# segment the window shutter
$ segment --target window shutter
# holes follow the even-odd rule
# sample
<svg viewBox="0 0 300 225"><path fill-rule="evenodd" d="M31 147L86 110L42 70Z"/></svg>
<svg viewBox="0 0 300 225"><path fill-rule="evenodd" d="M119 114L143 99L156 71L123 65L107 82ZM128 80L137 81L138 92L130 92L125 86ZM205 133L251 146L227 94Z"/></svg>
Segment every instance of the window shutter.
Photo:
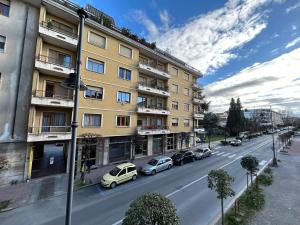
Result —
<svg viewBox="0 0 300 225"><path fill-rule="evenodd" d="M126 57L131 58L132 58L132 49L126 47L122 45L120 45L120 54Z"/></svg>

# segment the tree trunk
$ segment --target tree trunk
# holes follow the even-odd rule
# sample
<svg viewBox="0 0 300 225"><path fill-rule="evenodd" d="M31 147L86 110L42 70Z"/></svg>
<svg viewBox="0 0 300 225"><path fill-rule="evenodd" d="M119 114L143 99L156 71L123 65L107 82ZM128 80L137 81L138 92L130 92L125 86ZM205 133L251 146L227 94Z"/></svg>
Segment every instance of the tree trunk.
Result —
<svg viewBox="0 0 300 225"><path fill-rule="evenodd" d="M224 225L224 209L223 202L223 198L221 198L221 211L222 219L221 217L222 223L222 225Z"/></svg>
<svg viewBox="0 0 300 225"><path fill-rule="evenodd" d="M210 144L211 138L210 134L208 137L208 147L211 148Z"/></svg>

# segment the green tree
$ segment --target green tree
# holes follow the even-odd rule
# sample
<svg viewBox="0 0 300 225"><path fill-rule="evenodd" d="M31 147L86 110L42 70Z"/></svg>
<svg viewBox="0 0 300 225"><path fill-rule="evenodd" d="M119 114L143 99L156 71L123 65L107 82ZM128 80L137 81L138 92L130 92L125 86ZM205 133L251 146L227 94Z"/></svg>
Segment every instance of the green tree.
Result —
<svg viewBox="0 0 300 225"><path fill-rule="evenodd" d="M122 225L180 225L180 220L176 212L176 208L170 200L162 195L157 193L145 193L130 204L129 208L125 215L125 219L123 221Z"/></svg>
<svg viewBox="0 0 300 225"><path fill-rule="evenodd" d="M245 129L245 121L244 114L242 110L242 107L240 99L238 98L236 102L235 101L232 97L230 104L229 110L226 127L227 127L231 136L238 136L241 131Z"/></svg>
<svg viewBox="0 0 300 225"><path fill-rule="evenodd" d="M228 174L225 170L220 169L218 170L211 170L208 175L208 189L209 187L212 191L214 189L217 193L217 198L221 200L221 209L222 221L222 225L224 225L224 206L223 202L227 197L231 197L235 195L235 193L232 189L231 186L234 181L234 178Z"/></svg>
<svg viewBox="0 0 300 225"><path fill-rule="evenodd" d="M206 133L208 137L208 145L210 149L211 145L210 147L211 140L211 136L213 135L214 131L214 130L217 126L218 120L218 118L216 114L210 112L210 113L205 114L203 121L203 126L205 129Z"/></svg>
<svg viewBox="0 0 300 225"><path fill-rule="evenodd" d="M247 155L242 158L240 163L242 167L248 171L250 175L251 179L251 184L253 179L253 175L257 170L258 172L258 167L259 163L257 158L253 156L249 155Z"/></svg>

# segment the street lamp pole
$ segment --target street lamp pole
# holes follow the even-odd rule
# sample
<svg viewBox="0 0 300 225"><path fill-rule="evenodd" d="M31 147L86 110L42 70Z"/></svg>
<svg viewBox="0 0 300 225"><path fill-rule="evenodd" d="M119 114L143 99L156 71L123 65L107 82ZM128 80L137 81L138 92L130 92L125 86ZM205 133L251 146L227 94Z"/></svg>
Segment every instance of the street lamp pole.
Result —
<svg viewBox="0 0 300 225"><path fill-rule="evenodd" d="M275 153L276 152L275 150L275 146L274 133L274 129L273 118L273 114L271 106L270 107L271 122L272 130L272 143L273 159L273 163L272 161L273 166L277 166L277 161Z"/></svg>
<svg viewBox="0 0 300 225"><path fill-rule="evenodd" d="M73 192L74 180L75 166L75 162L76 142L76 138L77 132L76 132L78 125L77 119L78 109L78 96L80 88L81 63L82 47L82 38L84 23L85 20L88 16L86 12L83 8L77 9L77 13L80 19L79 33L77 49L76 73L75 85L74 104L73 115L71 127L72 127L72 132L71 147L69 161L69 175L68 186L67 197L66 210L65 225L71 225L71 217L72 210Z"/></svg>

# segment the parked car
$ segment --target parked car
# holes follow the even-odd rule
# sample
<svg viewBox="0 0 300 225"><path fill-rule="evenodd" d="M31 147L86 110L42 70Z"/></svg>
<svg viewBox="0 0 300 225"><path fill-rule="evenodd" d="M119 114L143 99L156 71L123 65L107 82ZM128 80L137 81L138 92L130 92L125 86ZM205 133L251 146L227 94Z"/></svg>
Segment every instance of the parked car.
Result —
<svg viewBox="0 0 300 225"><path fill-rule="evenodd" d="M300 136L300 131L296 131L298 132L295 132L294 136Z"/></svg>
<svg viewBox="0 0 300 225"><path fill-rule="evenodd" d="M201 148L197 149L194 151L195 157L197 160L202 159L208 157L212 154L212 151L208 148Z"/></svg>
<svg viewBox="0 0 300 225"><path fill-rule="evenodd" d="M116 186L117 185L130 180L136 180L137 176L137 172L136 167L134 164L130 163L124 163L117 166L108 173L103 176L101 180L101 184L104 188L105 187L115 188Z"/></svg>
<svg viewBox="0 0 300 225"><path fill-rule="evenodd" d="M169 169L173 166L173 162L171 158L166 156L160 156L152 159L141 169L141 172L148 175L154 175L158 172L160 172L164 170Z"/></svg>
<svg viewBox="0 0 300 225"><path fill-rule="evenodd" d="M242 141L240 140L232 140L230 143L230 145L234 146L238 146L242 144Z"/></svg>
<svg viewBox="0 0 300 225"><path fill-rule="evenodd" d="M176 153L171 157L173 161L174 164L178 165L182 165L186 163L195 161L195 156L193 152L191 151L181 151L177 153Z"/></svg>

